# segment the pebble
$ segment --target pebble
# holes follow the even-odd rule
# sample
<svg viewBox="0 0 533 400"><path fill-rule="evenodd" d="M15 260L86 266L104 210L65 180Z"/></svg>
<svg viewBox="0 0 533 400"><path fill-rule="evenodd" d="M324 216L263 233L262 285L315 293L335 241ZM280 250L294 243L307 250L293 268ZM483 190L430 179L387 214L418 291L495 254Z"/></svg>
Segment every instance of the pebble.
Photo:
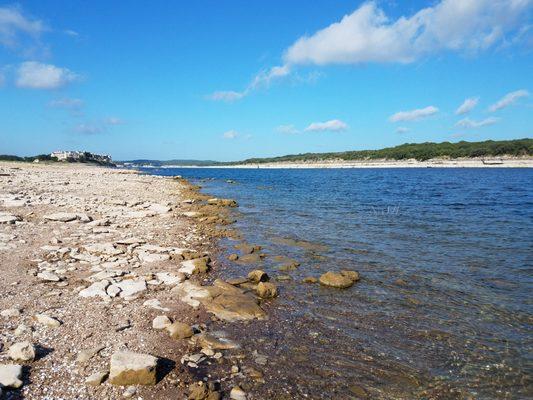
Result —
<svg viewBox="0 0 533 400"><path fill-rule="evenodd" d="M232 388L230 392L230 399L237 400L246 400L247 398L246 393L238 386L236 386Z"/></svg>
<svg viewBox="0 0 533 400"><path fill-rule="evenodd" d="M45 314L36 314L34 318L38 321L37 322L48 327L52 328L56 328L60 326L61 322L58 320Z"/></svg>

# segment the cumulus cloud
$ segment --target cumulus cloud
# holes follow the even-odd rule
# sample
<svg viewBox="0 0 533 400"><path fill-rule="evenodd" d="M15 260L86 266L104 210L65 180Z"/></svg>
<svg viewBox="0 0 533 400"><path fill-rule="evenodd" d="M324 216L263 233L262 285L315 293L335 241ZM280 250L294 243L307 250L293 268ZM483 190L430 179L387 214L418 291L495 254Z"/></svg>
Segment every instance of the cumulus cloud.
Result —
<svg viewBox="0 0 533 400"><path fill-rule="evenodd" d="M234 139L238 137L239 135L240 134L236 131L234 130L231 130L224 132L222 136L225 139Z"/></svg>
<svg viewBox="0 0 533 400"><path fill-rule="evenodd" d="M501 99L497 102L489 107L489 112L494 112L507 107L511 105L521 98L530 96L527 90L521 89L523 90L518 90L507 94Z"/></svg>
<svg viewBox="0 0 533 400"><path fill-rule="evenodd" d="M473 98L469 98L465 99L463 103L458 107L455 113L457 115L462 115L468 113L477 106L477 105L479 101L479 97L475 97Z"/></svg>
<svg viewBox="0 0 533 400"><path fill-rule="evenodd" d="M306 127L304 131L309 132L319 132L328 131L337 132L344 131L348 129L348 125L344 122L335 118L334 120L330 120L325 122L316 122L312 123L307 127Z"/></svg>
<svg viewBox="0 0 533 400"><path fill-rule="evenodd" d="M437 113L440 110L436 107L432 106L429 106L422 109L418 109L407 111L401 111L394 114L388 119L392 122L409 121L414 121L428 117Z"/></svg>
<svg viewBox="0 0 533 400"><path fill-rule="evenodd" d="M9 48L16 48L20 43L24 36L28 36L33 39L37 39L47 29L44 23L39 20L31 18L23 14L20 8L12 6L4 6L0 8L0 44Z"/></svg>
<svg viewBox="0 0 533 400"><path fill-rule="evenodd" d="M410 131L410 129L405 127L399 127L396 129L396 133L397 133L401 134L406 133Z"/></svg>
<svg viewBox="0 0 533 400"><path fill-rule="evenodd" d="M49 105L52 107L59 108L72 109L77 110L82 108L84 104L83 100L76 98L68 98L67 97L63 98L57 99L50 101Z"/></svg>
<svg viewBox="0 0 533 400"><path fill-rule="evenodd" d="M334 64L353 64L371 62L379 62L410 63L425 55L442 51L477 51L486 49L503 39L506 33L520 29L519 23L525 12L531 5L531 0L443 0L432 7L423 8L412 16L402 16L396 19L391 19L372 1L365 3L349 15L310 36L303 36L285 51L284 59L287 64L315 64L319 65Z"/></svg>
<svg viewBox="0 0 533 400"><path fill-rule="evenodd" d="M21 64L17 71L16 85L21 88L38 89L54 89L62 87L78 79L78 75L66 68L61 68L50 64L46 64L33 61L29 61Z"/></svg>
<svg viewBox="0 0 533 400"><path fill-rule="evenodd" d="M299 65L316 65L376 63L411 63L423 57L442 52L457 52L476 53L490 48L500 43L518 43L523 35L524 27L522 23L531 7L533 0L442 0L431 7L422 8L412 15L391 18L373 1L366 2L350 14L311 35L301 37L285 50L282 57L283 63L257 75L244 91L238 92L221 92L229 95L209 96L215 100L238 100L248 95L255 87L254 82L263 83L289 75Z"/></svg>
<svg viewBox="0 0 533 400"><path fill-rule="evenodd" d="M483 120L477 121L466 118L462 119L455 124L456 128L457 127L468 129L472 129L493 125L499 121L499 118L490 117Z"/></svg>

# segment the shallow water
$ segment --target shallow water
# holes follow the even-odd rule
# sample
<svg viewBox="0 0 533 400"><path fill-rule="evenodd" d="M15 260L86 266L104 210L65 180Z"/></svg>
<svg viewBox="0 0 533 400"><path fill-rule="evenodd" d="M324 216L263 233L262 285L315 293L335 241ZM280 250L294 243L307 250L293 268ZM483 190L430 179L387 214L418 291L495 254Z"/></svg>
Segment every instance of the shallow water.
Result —
<svg viewBox="0 0 533 400"><path fill-rule="evenodd" d="M292 170L188 169L150 169L150 173L183 176L202 185L204 191L214 196L237 199L240 206L237 227L249 243L262 245L269 256L284 255L298 260L302 265L291 271L278 271L280 263L268 256L262 266L271 276L290 275L294 280L279 283L282 294L273 304L274 319L265 325L263 333L269 340L260 342L274 364L287 366L278 371L280 383L294 386L293 393L314 398L447 398L511 399L531 398L533 391L531 376L533 369L532 341L533 237L533 170L523 169L360 169ZM301 283L302 278L340 269L356 269L363 279L352 288L339 290ZM242 276L255 266L230 266L221 273L227 277Z"/></svg>

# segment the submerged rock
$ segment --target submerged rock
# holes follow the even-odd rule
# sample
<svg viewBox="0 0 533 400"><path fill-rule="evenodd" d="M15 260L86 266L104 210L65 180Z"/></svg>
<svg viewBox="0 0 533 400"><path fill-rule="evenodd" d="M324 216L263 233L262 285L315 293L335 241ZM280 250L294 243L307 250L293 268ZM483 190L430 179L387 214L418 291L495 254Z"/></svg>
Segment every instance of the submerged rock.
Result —
<svg viewBox="0 0 533 400"><path fill-rule="evenodd" d="M302 282L305 283L313 284L318 282L318 279L314 277L307 277L303 279Z"/></svg>
<svg viewBox="0 0 533 400"><path fill-rule="evenodd" d="M247 276L249 280L250 281L256 283L262 282L266 282L269 280L269 276L262 270L252 270Z"/></svg>
<svg viewBox="0 0 533 400"><path fill-rule="evenodd" d="M330 287L339 288L347 288L352 286L355 282L359 280L359 274L355 271L342 271L338 273L330 271L321 276L319 280L320 284Z"/></svg>
<svg viewBox="0 0 533 400"><path fill-rule="evenodd" d="M268 282L260 282L257 286L256 291L259 297L264 298L273 298L277 296L278 295L278 291L277 286L273 284Z"/></svg>
<svg viewBox="0 0 533 400"><path fill-rule="evenodd" d="M150 355L124 351L114 353L111 358L110 366L109 381L111 384L123 386L132 385L154 385L156 382L156 372L158 361L156 357Z"/></svg>

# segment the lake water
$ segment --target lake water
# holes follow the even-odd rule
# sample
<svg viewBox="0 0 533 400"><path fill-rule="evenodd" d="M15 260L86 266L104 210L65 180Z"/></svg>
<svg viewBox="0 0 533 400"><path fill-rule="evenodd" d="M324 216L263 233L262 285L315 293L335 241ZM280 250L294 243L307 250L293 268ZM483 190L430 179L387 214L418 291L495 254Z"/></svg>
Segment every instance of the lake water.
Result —
<svg viewBox="0 0 533 400"><path fill-rule="evenodd" d="M524 399L532 396L533 348L532 334L533 312L533 171L525 169L327 169L323 170L211 169L149 169L149 173L183 176L203 186L202 190L214 196L237 199L239 206L236 226L249 243L260 244L268 255L286 255L302 263L293 271L280 271L273 257L267 257L261 267L272 276L290 275L293 280L280 282L281 296L270 305L271 319L249 336L240 329L241 339L269 358L270 389L265 389L265 396L280 396L281 390L289 397L327 398L440 399ZM303 278L339 269L355 269L361 274L361 281L345 291L301 283ZM233 264L220 257L225 266L218 271L224 278L242 276L255 267ZM231 240L221 242L231 252Z"/></svg>

